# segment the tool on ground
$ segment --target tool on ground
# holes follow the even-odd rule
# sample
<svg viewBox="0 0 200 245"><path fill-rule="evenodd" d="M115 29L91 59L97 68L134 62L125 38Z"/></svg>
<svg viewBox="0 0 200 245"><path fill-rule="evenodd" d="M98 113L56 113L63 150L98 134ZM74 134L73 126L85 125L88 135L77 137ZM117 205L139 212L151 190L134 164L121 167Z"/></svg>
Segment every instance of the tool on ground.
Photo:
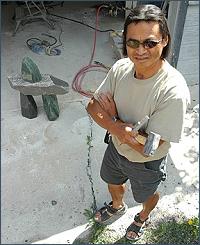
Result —
<svg viewBox="0 0 200 245"><path fill-rule="evenodd" d="M148 156L150 156L154 155L155 152L159 145L160 140L161 136L159 134L152 132L150 132L145 143L144 148L144 154Z"/></svg>
<svg viewBox="0 0 200 245"><path fill-rule="evenodd" d="M34 52L38 54L40 54L44 53L50 56L55 55L60 55L61 53L61 51L56 48L62 45L62 44L60 40L60 36L59 35L59 40L60 44L57 44L58 40L54 36L44 33L43 33L40 35L46 36L53 39L51 43L50 41L38 38L35 38L35 37L27 39L26 42L27 46Z"/></svg>

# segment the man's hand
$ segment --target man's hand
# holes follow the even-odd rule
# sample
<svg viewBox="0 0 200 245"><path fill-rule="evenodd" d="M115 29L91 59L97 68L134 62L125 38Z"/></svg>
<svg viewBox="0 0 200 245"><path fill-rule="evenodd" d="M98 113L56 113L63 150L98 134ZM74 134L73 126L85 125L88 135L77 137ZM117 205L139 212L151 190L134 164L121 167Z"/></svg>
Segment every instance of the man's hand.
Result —
<svg viewBox="0 0 200 245"><path fill-rule="evenodd" d="M111 126L109 130L111 134L115 135L119 140L121 143L122 144L132 144L136 143L135 137L137 137L138 133L138 131L132 131L132 129L133 125L131 124L125 123L119 120L112 126Z"/></svg>
<svg viewBox="0 0 200 245"><path fill-rule="evenodd" d="M119 120L115 125L115 126L110 128L110 133L116 136L122 144L131 144L136 143L135 137L138 135L138 132L131 131L133 126L132 124L125 123ZM102 93L98 94L98 101L102 109L111 117L116 116L118 115L116 105L114 100L110 92L104 92L106 93Z"/></svg>
<svg viewBox="0 0 200 245"><path fill-rule="evenodd" d="M124 136L122 136L120 140L119 135L117 136L121 143L122 144L126 144L130 146L130 145L138 143L136 139L135 139L138 135L138 131L132 131L132 129L133 125L129 125L125 124L124 126L124 130L125 132Z"/></svg>
<svg viewBox="0 0 200 245"><path fill-rule="evenodd" d="M144 146L139 143L135 138L137 136L138 132L132 131L133 124L124 123L123 121L119 120L115 122L111 119L112 117L117 115L116 105L115 104L113 99L108 96L105 95L106 97L99 96L101 97L100 102L93 98L89 102L87 107L87 111L98 125L104 128L110 132L111 134L116 136L122 144L126 144L130 146L130 147L143 154L143 152ZM106 98L106 100L103 99Z"/></svg>
<svg viewBox="0 0 200 245"><path fill-rule="evenodd" d="M117 116L118 114L115 102L110 92L105 92L107 93L102 93L98 94L98 101L103 110L108 113L111 117Z"/></svg>

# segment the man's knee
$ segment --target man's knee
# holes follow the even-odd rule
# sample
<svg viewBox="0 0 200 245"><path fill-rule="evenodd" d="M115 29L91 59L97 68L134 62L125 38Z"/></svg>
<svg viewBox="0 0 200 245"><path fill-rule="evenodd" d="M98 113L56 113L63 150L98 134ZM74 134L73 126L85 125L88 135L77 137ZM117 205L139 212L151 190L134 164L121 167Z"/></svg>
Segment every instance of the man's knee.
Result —
<svg viewBox="0 0 200 245"><path fill-rule="evenodd" d="M157 200L159 200L159 196L160 196L158 192L156 191L151 194L144 193L138 192L139 193L133 192L133 194L134 200L138 203L144 203L151 199L154 200L152 199Z"/></svg>

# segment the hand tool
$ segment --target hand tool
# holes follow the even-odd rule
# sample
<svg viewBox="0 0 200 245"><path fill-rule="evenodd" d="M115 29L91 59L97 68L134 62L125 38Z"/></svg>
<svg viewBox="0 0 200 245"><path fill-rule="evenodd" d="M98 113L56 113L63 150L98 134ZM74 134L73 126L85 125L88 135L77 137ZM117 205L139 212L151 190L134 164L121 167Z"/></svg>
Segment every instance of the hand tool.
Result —
<svg viewBox="0 0 200 245"><path fill-rule="evenodd" d="M139 121L133 126L132 131L138 131L144 124L148 122L149 118L147 115L140 121Z"/></svg>
<svg viewBox="0 0 200 245"><path fill-rule="evenodd" d="M152 132L151 131L148 135L147 139L144 146L144 154L148 156L150 156L154 155L155 152L159 145L160 140L161 136L159 134Z"/></svg>

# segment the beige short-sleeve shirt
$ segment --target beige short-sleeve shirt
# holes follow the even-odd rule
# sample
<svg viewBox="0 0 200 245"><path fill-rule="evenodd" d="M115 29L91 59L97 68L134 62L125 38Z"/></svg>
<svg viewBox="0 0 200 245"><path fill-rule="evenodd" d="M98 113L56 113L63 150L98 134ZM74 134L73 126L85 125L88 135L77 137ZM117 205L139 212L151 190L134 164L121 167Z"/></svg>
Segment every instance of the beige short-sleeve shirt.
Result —
<svg viewBox="0 0 200 245"><path fill-rule="evenodd" d="M148 123L142 129L147 133L151 131L160 134L162 139L165 141L156 151L154 155L147 158L142 155L138 152L125 144L121 144L116 136L112 136L113 142L116 148L121 155L125 156L128 160L136 162L145 162L160 159L168 153L170 146L170 142L179 142L183 132L183 124L187 106L190 101L190 94L185 80L179 71L174 68L165 60L164 64L160 70L153 76L147 79L142 80L134 78L134 65L129 58L124 58L117 61L110 70L102 83L96 91L94 97L98 100L96 95L100 92L109 91L113 96L117 109L119 117L122 121L134 124L146 115L150 117Z"/></svg>

